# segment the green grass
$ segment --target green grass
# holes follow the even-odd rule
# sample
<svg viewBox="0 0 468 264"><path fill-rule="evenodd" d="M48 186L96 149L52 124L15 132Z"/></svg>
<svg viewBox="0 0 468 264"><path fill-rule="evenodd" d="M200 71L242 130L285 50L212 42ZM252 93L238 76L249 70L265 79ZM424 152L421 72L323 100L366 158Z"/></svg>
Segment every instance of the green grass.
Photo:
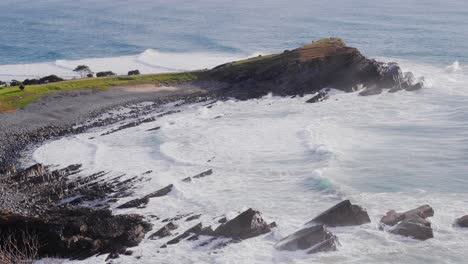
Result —
<svg viewBox="0 0 468 264"><path fill-rule="evenodd" d="M0 112L13 111L18 108L24 107L31 103L40 99L43 95L63 91L91 89L100 90L107 90L117 86L124 86L154 83L175 83L189 81L197 79L199 74L198 72L184 72L182 73L154 74L150 75L124 76L119 76L95 78L91 78L72 80L43 85L36 85L26 86L25 90L21 91L18 86L14 87L0 88Z"/></svg>

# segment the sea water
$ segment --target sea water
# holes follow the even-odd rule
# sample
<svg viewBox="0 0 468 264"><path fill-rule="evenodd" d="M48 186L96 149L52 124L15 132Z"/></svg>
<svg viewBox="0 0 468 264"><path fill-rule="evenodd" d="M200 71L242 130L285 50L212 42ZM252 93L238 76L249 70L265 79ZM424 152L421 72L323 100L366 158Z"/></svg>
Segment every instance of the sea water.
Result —
<svg viewBox="0 0 468 264"><path fill-rule="evenodd" d="M366 55L384 61L397 61L405 70L425 79L425 88L414 92L403 92L366 97L335 91L329 100L316 104L305 103L308 97L284 98L269 96L257 100L216 102L211 109L201 103L181 106L168 105L167 110L175 108L183 111L159 118L155 121L104 136L100 135L115 128L118 124L50 142L40 146L32 153L30 161L53 165L83 164L83 175L107 170L109 178L126 173L126 177L139 176L144 180L136 185L133 196L120 200L118 204L145 195L169 184L175 184L175 189L167 196L151 200L146 208L117 210L113 213L137 213L147 216L156 215L162 219L181 213L202 214L202 223L216 225L215 216L226 215L230 218L249 207L260 210L266 220L277 222L278 226L272 233L217 249L191 242L182 242L164 249L160 248L167 240L144 240L134 251L134 256L122 256L115 263L447 263L467 263L468 231L452 226L455 219L468 213L468 86L468 41L467 28L468 4L464 1L325 1L238 1L234 3L217 1L72 1L8 1L1 2L1 26L0 61L0 72L8 76L39 75L61 69L66 76L77 63L88 63L92 68L122 72L136 67L152 72L202 68L254 54L278 52L327 36L339 36ZM276 251L272 246L281 238L297 230L319 213L344 199L350 199L368 210L372 223L356 227L331 228L341 241L337 252L309 255ZM431 219L435 238L422 242L378 230L378 221L390 208L401 212L429 203L436 212ZM213 169L213 175L184 184L181 179L207 170ZM181 231L195 224L181 220ZM105 255L84 261L90 263L102 261ZM154 229L164 224L153 218ZM160 130L146 131L160 125Z"/></svg>
<svg viewBox="0 0 468 264"><path fill-rule="evenodd" d="M188 241L160 250L166 240L145 240L135 249L135 254L142 257L138 263L154 263L163 259L165 263L464 263L467 257L468 231L452 226L455 219L468 213L467 143L468 139L468 90L465 85L468 80L468 73L463 66L450 65L439 67L428 64L399 60L404 69L413 71L418 76L426 76L426 87L420 91L391 93L366 97L335 91L329 100L315 104L304 103L309 97L284 98L271 96L253 100L217 102L211 108L201 103L177 107L181 112L159 118L155 121L104 136L99 135L120 125L118 124L50 142L39 147L32 155L34 162L64 166L76 163L83 164L84 175L99 171L109 171L111 177L126 173L129 178L151 170L136 187L134 195L118 203L142 196L170 184L175 184L175 190L165 197L151 200L145 209L114 210L115 213L139 213L147 216L156 215L162 219L185 213L202 214L201 222L217 226L214 217L224 215L231 217L250 207L260 210L268 221L277 221L278 227L271 233L217 250ZM299 229L316 215L343 199L350 199L368 210L372 223L357 227L331 228L341 241L337 252L312 255L278 252L272 247L279 239ZM379 219L390 209L402 211L411 209L423 204L431 204L436 214L431 220L435 238L422 242L379 231L378 226ZM186 177L208 170L213 169L213 175L187 183L180 181ZM181 231L196 223L182 221ZM124 257L117 262L122 263L134 261L134 257ZM158 228L164 224L153 218L152 223ZM147 130L157 126L162 127L154 132ZM161 112L155 112L147 116L155 116Z"/></svg>
<svg viewBox="0 0 468 264"><path fill-rule="evenodd" d="M203 0L192 1L170 0L77 0L73 1L53 0L1 0L0 5L0 80L35 78L50 74L55 74L68 78L78 77L71 69L80 64L88 64L94 72L111 70L120 74L136 69L146 73L209 68L221 63L254 55L277 52L297 47L325 37L335 36L343 38L349 45L357 47L367 56L382 56L426 62L433 64L448 64L457 60L462 64L468 63L468 20L468 2L461 0L411 0L382 0L378 1L358 0L351 1L343 0L320 1L316 0L264 1L241 0L235 1Z"/></svg>

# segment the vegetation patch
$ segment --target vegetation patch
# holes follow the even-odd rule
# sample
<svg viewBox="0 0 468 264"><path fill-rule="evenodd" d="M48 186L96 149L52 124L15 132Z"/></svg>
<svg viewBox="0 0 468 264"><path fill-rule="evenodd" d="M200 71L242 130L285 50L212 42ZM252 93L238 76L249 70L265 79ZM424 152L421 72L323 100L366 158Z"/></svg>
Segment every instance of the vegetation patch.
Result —
<svg viewBox="0 0 468 264"><path fill-rule="evenodd" d="M182 73L174 73L156 74L144 75L122 76L118 76L95 78L85 78L47 84L41 85L33 85L25 86L25 90L20 90L19 86L15 86L0 88L0 112L13 111L18 108L24 107L33 102L38 100L44 95L57 92L76 90L94 89L97 90L107 90L113 87L120 86L125 86L156 83L165 84L176 83L190 81L194 80L198 78L199 72L184 72Z"/></svg>

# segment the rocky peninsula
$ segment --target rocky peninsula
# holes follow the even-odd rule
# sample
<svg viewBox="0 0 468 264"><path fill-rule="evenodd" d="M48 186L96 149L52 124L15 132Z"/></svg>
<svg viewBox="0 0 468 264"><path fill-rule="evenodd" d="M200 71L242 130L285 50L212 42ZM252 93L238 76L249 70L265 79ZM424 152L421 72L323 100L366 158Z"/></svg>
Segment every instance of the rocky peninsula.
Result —
<svg viewBox="0 0 468 264"><path fill-rule="evenodd" d="M228 63L209 70L190 73L194 77L187 81L156 82L114 87L108 90L76 90L47 94L37 101L14 112L0 113L0 186L3 190L0 195L0 232L7 235L0 238L0 248L4 248L12 241L22 241L25 234L35 238L38 244L34 257L38 258L50 256L78 259L82 259L98 254L109 254L108 259L117 258L119 254L132 255L130 248L136 246L146 237L152 239L173 236L163 247L173 246L183 240L197 240L201 236L211 237L205 243L214 243L221 247L270 232L277 224L273 222L267 223L256 209L248 209L232 219L220 218L216 228L198 223L191 228L174 235L180 221L195 221L201 216L190 214L163 220L164 225L151 232L153 226L143 216L115 214L109 209L121 199L130 195L134 184L142 179L138 176L124 181L119 178L103 179L107 172L98 172L92 175L80 175L81 164L72 164L65 168L51 168L38 163L26 168L24 164L27 151L46 141L121 122L125 122L117 130L125 129L155 120L138 118L170 101L185 104L204 102L208 105L218 100L233 98L240 100L258 98L271 93L280 96L301 96L313 94L307 103L316 103L327 99L330 88L348 92L357 92L362 96L402 90L414 91L423 87L423 83L416 80L412 73L403 73L397 64L379 62L365 57L356 48L348 47L341 39L331 38L318 41L294 50L288 50L281 53ZM274 248L281 250L305 250L310 253L336 250L339 245L338 237L330 232L326 227L362 225L371 222L366 210L345 200L316 217L302 229L280 240ZM388 230L387 226L396 226L388 232L425 240L432 237L432 230L426 218L434 214L432 208L426 206L400 214L391 210L382 220L382 230ZM172 184L123 204L117 208L142 208L151 199L159 199L172 191ZM154 103L150 105L136 108L126 115L111 115L106 118L91 119L108 110L145 101ZM211 170L182 180L188 184L193 180L199 180L212 174ZM29 244L19 243L16 247L25 251ZM461 226L466 226L464 217L456 221ZM171 115L170 111L161 110L161 115ZM125 123L129 117L138 120Z"/></svg>

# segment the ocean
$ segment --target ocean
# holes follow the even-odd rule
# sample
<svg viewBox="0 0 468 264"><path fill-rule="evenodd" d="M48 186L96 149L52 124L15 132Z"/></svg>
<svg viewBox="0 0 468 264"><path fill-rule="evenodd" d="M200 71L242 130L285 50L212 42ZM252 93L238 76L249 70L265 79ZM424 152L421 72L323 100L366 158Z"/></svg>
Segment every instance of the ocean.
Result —
<svg viewBox="0 0 468 264"><path fill-rule="evenodd" d="M260 54L278 52L300 46L325 37L335 36L343 38L349 45L359 48L365 55L372 57L380 56L405 59L436 64L447 64L457 61L463 64L468 62L468 41L467 2L460 0L428 0L424 1L384 0L372 3L366 0L348 1L344 0L314 1L295 0L291 1L251 1L243 0L232 2L209 0L194 1L166 0L77 0L73 1L57 0L1 0L0 8L0 80L21 79L55 74L70 78L75 77L72 68L81 63L87 64L95 71L112 70L120 74L137 68L146 73L207 68L228 61Z"/></svg>
<svg viewBox="0 0 468 264"><path fill-rule="evenodd" d="M86 174L107 170L110 177L125 174L130 177L152 170L135 188L134 199L170 184L176 189L167 196L150 202L146 208L118 210L114 213L135 213L158 216L162 219L181 213L202 214L201 221L209 224L218 215L235 216L238 212L250 207L258 209L268 221L274 221L279 225L272 233L217 249L187 241L164 249L159 247L167 240L144 240L134 251L134 256L122 256L114 263L133 263L138 255L140 263L467 263L468 231L453 226L454 219L468 214L468 66L468 3L464 1L313 1L192 1L188 4L181 1L16 1L2 0L0 9L9 11L0 13L0 77L5 78L54 73L72 77L71 69L79 63L86 63L94 70L112 70L122 73L135 67L147 73L204 68L235 59L290 49L324 37L338 36L370 57L385 61L394 61L424 80L425 88L414 92L385 93L368 97L334 91L329 100L316 104L305 104L308 97L284 98L269 95L256 100L217 102L210 108L202 104L181 105L171 104L165 108L181 111L142 125L100 137L122 123L49 142L37 147L25 161L61 166L81 163ZM321 212L344 199L350 199L368 210L372 223L356 227L332 228L341 243L337 252L308 255L298 252L288 253L276 251L272 246L281 238L297 230ZM431 219L435 238L423 242L379 231L378 221L389 210L405 211L429 203L436 212ZM186 184L180 180L209 169L214 170L211 176ZM95 263L104 260L106 256L97 256L80 263ZM195 224L181 222L181 231ZM155 228L162 227L162 222L152 219ZM146 131L160 125L160 130ZM132 110L123 108L122 113Z"/></svg>

